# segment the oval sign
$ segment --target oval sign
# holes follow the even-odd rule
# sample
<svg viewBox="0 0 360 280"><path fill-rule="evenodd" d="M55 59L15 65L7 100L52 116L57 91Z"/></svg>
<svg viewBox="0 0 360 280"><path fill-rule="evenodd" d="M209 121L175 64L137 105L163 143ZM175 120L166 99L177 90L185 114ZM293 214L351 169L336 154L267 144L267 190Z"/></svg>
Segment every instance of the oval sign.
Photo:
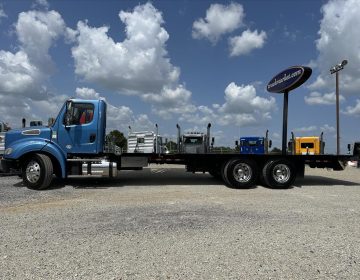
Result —
<svg viewBox="0 0 360 280"><path fill-rule="evenodd" d="M274 93L281 93L288 92L298 87L302 84L311 76L312 70L310 67L300 66L292 66L281 72L271 79L267 86L267 91Z"/></svg>

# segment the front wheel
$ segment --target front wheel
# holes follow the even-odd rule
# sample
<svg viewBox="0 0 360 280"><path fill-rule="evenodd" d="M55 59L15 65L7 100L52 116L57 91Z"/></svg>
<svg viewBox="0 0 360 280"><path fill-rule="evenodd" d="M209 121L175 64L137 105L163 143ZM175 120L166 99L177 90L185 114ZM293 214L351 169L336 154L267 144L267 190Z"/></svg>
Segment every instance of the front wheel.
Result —
<svg viewBox="0 0 360 280"><path fill-rule="evenodd" d="M51 183L53 176L53 166L51 160L47 155L41 154L34 154L26 160L23 166L22 171L22 175L23 181L26 186L31 189L39 190L47 188Z"/></svg>
<svg viewBox="0 0 360 280"><path fill-rule="evenodd" d="M262 177L266 185L270 187L277 188L288 188L294 183L296 176L296 169L293 164L289 161L284 159L278 159L280 160L270 161L263 167Z"/></svg>

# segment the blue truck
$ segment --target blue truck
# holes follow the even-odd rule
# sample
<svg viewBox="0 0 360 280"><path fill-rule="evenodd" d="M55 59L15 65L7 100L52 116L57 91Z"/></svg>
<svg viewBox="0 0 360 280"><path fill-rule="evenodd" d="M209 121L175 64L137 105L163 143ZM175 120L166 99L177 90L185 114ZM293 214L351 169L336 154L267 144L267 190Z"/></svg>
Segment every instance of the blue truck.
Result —
<svg viewBox="0 0 360 280"><path fill-rule="evenodd" d="M265 154L269 153L269 149L272 145L272 141L268 139L268 129L266 132L266 136L264 137L252 136L254 137L241 137L240 139L239 150L241 154ZM238 145L238 142L236 142L236 145Z"/></svg>
<svg viewBox="0 0 360 280"><path fill-rule="evenodd" d="M209 149L203 153L186 153L179 151L173 154L163 153L131 153L119 151L106 135L106 122L107 106L105 100L92 100L70 99L65 102L53 124L48 127L30 127L17 130L12 130L6 133L4 154L0 166L4 173L20 172L24 183L28 188L37 190L50 188L54 176L61 178L98 176L105 177L121 177L121 170L139 170L151 163L164 164L183 164L188 172L208 172L216 177L220 177L226 185L235 188L247 188L261 182L271 187L278 188L286 188L291 186L297 176L303 176L306 164L322 168L331 168L335 170L343 170L348 162L353 156L349 155L287 155L260 153L262 154L219 153L213 152ZM210 132L206 141L210 145Z"/></svg>
<svg viewBox="0 0 360 280"><path fill-rule="evenodd" d="M240 140L240 153L243 154L265 154L265 138L263 137L241 137Z"/></svg>

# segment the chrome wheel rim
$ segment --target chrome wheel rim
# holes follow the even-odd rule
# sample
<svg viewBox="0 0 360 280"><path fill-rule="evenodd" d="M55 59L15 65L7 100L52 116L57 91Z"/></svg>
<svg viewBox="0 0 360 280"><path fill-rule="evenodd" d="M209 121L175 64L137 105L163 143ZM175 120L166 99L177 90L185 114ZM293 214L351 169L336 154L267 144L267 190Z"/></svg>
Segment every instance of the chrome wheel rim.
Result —
<svg viewBox="0 0 360 280"><path fill-rule="evenodd" d="M252 169L248 164L242 163L240 163L236 165L233 170L233 175L234 179L240 183L245 183L250 181L252 177Z"/></svg>
<svg viewBox="0 0 360 280"><path fill-rule="evenodd" d="M274 167L273 172L273 176L274 180L278 183L285 183L289 180L291 173L290 168L285 164L278 164Z"/></svg>
<svg viewBox="0 0 360 280"><path fill-rule="evenodd" d="M27 180L31 183L37 183L40 178L40 173L41 169L39 163L33 160L29 162L26 168L26 176Z"/></svg>

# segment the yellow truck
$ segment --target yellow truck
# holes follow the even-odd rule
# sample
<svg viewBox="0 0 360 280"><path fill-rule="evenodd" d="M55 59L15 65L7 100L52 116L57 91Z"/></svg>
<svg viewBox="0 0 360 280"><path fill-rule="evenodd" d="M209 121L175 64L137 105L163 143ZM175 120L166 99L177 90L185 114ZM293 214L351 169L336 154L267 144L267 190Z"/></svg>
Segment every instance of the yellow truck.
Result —
<svg viewBox="0 0 360 280"><path fill-rule="evenodd" d="M293 137L295 136L292 132L292 138L289 143L288 150L289 154L302 155L317 155L324 154L324 151L325 143L323 140L323 133L319 136Z"/></svg>

